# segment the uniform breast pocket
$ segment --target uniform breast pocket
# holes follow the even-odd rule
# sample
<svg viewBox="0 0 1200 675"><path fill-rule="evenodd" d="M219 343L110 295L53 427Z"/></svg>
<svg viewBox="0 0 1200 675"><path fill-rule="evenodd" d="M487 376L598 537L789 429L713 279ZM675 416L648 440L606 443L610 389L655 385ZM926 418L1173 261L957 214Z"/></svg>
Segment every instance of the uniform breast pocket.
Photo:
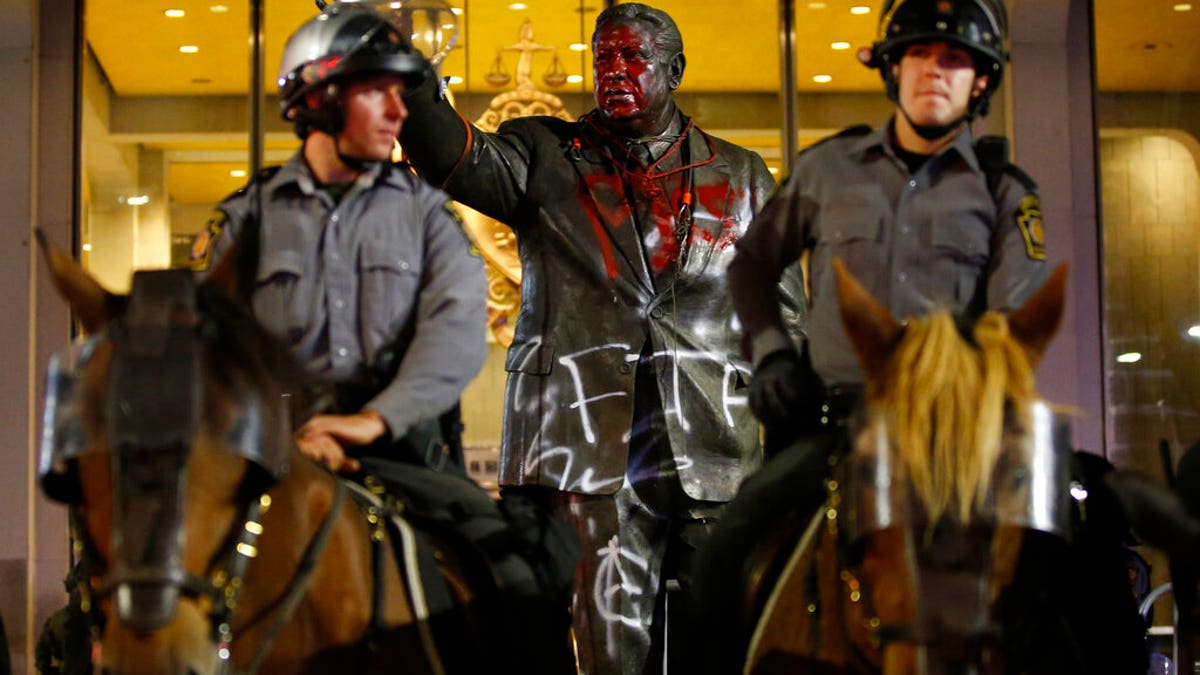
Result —
<svg viewBox="0 0 1200 675"><path fill-rule="evenodd" d="M373 330L387 331L391 325L406 319L410 313L417 296L420 272L418 261L407 251L369 246L362 249L359 259L359 282L361 290L361 315L364 321Z"/></svg>
<svg viewBox="0 0 1200 675"><path fill-rule="evenodd" d="M852 269L884 264L885 260L880 249L880 237L884 211L871 205L869 199L855 203L838 202L825 209L821 215L818 245L826 249L829 254L844 259Z"/></svg>
<svg viewBox="0 0 1200 675"><path fill-rule="evenodd" d="M940 278L955 281L953 295L957 303L966 303L972 299L987 262L989 253L989 229L983 222L969 214L943 214L934 219L930 235L932 261L928 269Z"/></svg>
<svg viewBox="0 0 1200 675"><path fill-rule="evenodd" d="M303 279L302 274L304 266L298 253L288 250L263 252L259 262L253 303L256 315L265 325L276 333L290 335L305 324L305 308L300 304L301 300Z"/></svg>

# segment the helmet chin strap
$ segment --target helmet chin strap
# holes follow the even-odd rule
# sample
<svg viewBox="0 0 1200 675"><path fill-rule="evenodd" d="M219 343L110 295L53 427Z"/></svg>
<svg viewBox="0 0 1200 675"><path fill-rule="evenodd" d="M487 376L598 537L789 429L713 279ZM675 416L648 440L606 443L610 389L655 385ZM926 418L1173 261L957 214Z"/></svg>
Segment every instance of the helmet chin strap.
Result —
<svg viewBox="0 0 1200 675"><path fill-rule="evenodd" d="M925 140L934 141L943 138L952 132L956 130L965 123L969 122L972 116L969 112L950 122L942 125L922 125L915 122L904 108L903 106L898 106L901 112L909 124L918 135Z"/></svg>
<svg viewBox="0 0 1200 675"><path fill-rule="evenodd" d="M332 135L335 151L340 161L353 171L360 172L365 172L381 162L380 160L373 160L360 158L351 156L342 152L340 145L340 140L338 135Z"/></svg>

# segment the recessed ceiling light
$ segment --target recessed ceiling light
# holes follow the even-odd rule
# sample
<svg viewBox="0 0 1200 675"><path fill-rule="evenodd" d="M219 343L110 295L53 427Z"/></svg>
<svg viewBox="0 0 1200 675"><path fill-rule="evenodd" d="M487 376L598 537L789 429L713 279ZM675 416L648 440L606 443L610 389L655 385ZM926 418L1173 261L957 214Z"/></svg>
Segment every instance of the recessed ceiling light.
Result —
<svg viewBox="0 0 1200 675"><path fill-rule="evenodd" d="M861 15L870 13L870 7L866 6L854 6L850 8L850 13L857 15Z"/></svg>
<svg viewBox="0 0 1200 675"><path fill-rule="evenodd" d="M84 243L81 247L83 251L91 251L93 246L89 243Z"/></svg>
<svg viewBox="0 0 1200 675"><path fill-rule="evenodd" d="M848 42L842 41L839 41L831 43L831 49L836 50L845 50L849 49L852 45Z"/></svg>
<svg viewBox="0 0 1200 675"><path fill-rule="evenodd" d="M1190 337L1200 338L1200 324L1194 325L1188 328L1187 333Z"/></svg>
<svg viewBox="0 0 1200 675"><path fill-rule="evenodd" d="M187 54L191 54L198 53L199 47L195 45L181 45L179 48L179 52Z"/></svg>
<svg viewBox="0 0 1200 675"><path fill-rule="evenodd" d="M181 9L168 9L164 11L164 15L169 18L181 18L185 16L185 11Z"/></svg>
<svg viewBox="0 0 1200 675"><path fill-rule="evenodd" d="M1116 360L1120 363L1135 363L1141 360L1142 356L1141 353L1135 352L1127 352L1117 356Z"/></svg>
<svg viewBox="0 0 1200 675"><path fill-rule="evenodd" d="M583 75L569 75L566 82L575 84L583 82Z"/></svg>
<svg viewBox="0 0 1200 675"><path fill-rule="evenodd" d="M1173 6L1174 11L1181 12L1191 11L1194 7L1189 3L1180 3Z"/></svg>
<svg viewBox="0 0 1200 675"><path fill-rule="evenodd" d="M443 30L453 30L456 26L456 24L452 23L445 23L440 25Z"/></svg>
<svg viewBox="0 0 1200 675"><path fill-rule="evenodd" d="M814 75L812 79L814 82L821 83L826 83L832 81L832 76L825 74Z"/></svg>
<svg viewBox="0 0 1200 675"><path fill-rule="evenodd" d="M449 76L449 84L454 85L462 84L464 81L463 77L459 76Z"/></svg>
<svg viewBox="0 0 1200 675"><path fill-rule="evenodd" d="M216 13L224 13L228 11L228 6L221 4L216 4L218 5L213 5L209 8L211 12Z"/></svg>
<svg viewBox="0 0 1200 675"><path fill-rule="evenodd" d="M457 7L453 7L450 11L456 15L460 15L463 13L463 9Z"/></svg>
<svg viewBox="0 0 1200 675"><path fill-rule="evenodd" d="M824 2L810 2L807 6L811 9L825 9L828 5Z"/></svg>
<svg viewBox="0 0 1200 675"><path fill-rule="evenodd" d="M520 2L515 2L508 5L509 10L524 10L528 7L526 3Z"/></svg>
<svg viewBox="0 0 1200 675"><path fill-rule="evenodd" d="M131 196L125 199L125 204L137 206L148 204L150 200L148 195L139 195L137 196Z"/></svg>
<svg viewBox="0 0 1200 675"><path fill-rule="evenodd" d="M231 177L238 178L243 178L247 176L247 171L242 169L230 170L229 174Z"/></svg>
<svg viewBox="0 0 1200 675"><path fill-rule="evenodd" d="M588 50L588 44L580 42L570 43L569 48L570 50L580 52Z"/></svg>

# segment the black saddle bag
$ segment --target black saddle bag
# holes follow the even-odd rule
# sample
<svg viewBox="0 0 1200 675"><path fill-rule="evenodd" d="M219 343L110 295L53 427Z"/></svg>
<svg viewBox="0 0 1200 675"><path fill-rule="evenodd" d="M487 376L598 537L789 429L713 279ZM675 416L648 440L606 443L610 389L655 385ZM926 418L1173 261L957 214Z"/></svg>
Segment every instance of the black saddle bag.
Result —
<svg viewBox="0 0 1200 675"><path fill-rule="evenodd" d="M403 504L404 516L415 526L449 538L484 560L491 582L502 595L513 597L544 597L565 607L569 601L575 566L581 552L577 534L568 524L550 516L542 505L524 495L508 495L497 501L467 477L438 471L427 467L364 457L363 472L380 479L390 495Z"/></svg>

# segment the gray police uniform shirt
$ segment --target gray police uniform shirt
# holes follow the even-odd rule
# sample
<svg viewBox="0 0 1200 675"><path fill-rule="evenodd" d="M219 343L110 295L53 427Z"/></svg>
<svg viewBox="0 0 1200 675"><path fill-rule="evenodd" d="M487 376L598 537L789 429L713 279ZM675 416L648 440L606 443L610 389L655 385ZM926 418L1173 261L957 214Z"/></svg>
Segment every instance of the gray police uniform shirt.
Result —
<svg viewBox="0 0 1200 675"><path fill-rule="evenodd" d="M1018 180L1014 171L1002 172L993 195L967 129L911 175L894 151L888 124L863 135L838 135L799 154L788 182L782 184L736 245L738 253L730 268L735 307L748 335L755 363L772 350L790 345L782 322L775 285L783 273L809 251L808 275L810 318L808 341L814 368L827 386L862 384L864 378L841 322L831 266L832 259L839 256L864 286L899 318L922 316L942 308L968 313L1016 308L1043 284L1047 275L1040 206L1031 181Z"/></svg>
<svg viewBox="0 0 1200 675"><path fill-rule="evenodd" d="M361 384L393 369L395 374L364 407L382 415L395 440L404 435L414 423L440 414L456 403L463 389L480 370L486 354L486 284L482 260L468 240L449 197L399 165L381 164L359 176L338 203L318 186L300 151L261 185L261 251L253 300L254 314L265 327L289 344L298 360L320 380ZM252 185L224 201L203 235L212 241L195 249L209 263L231 246L249 217L260 216L253 204L260 189Z"/></svg>

